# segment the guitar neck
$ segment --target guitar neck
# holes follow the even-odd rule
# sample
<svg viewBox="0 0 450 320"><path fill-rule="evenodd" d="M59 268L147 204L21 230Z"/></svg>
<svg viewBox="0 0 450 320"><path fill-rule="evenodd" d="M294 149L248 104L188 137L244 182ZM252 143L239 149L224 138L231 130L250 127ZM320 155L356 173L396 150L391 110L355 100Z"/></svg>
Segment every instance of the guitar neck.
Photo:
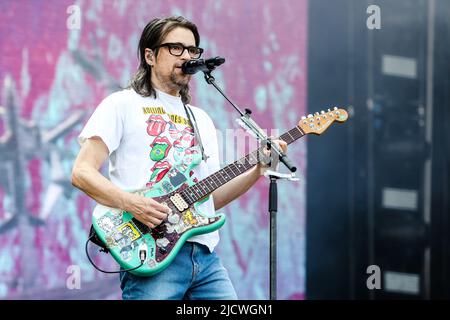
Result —
<svg viewBox="0 0 450 320"><path fill-rule="evenodd" d="M189 205L193 204L210 194L215 190L231 180L247 171L260 162L260 159L263 158L263 151L264 147L260 147L260 148L248 154L242 158L226 166L220 170L202 180L194 185L187 188L180 192L180 193ZM306 134L297 126L281 135L280 138L288 144L289 144L304 136Z"/></svg>

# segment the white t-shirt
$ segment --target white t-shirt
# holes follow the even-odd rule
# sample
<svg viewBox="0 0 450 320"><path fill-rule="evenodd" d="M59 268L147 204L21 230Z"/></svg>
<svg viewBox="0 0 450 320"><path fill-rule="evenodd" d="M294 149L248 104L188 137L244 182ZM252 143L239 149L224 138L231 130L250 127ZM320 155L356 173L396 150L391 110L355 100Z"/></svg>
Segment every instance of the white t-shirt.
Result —
<svg viewBox="0 0 450 320"><path fill-rule="evenodd" d="M136 190L151 186L161 180L168 171L186 169L186 160L193 154L201 154L200 149L188 120L181 98L169 95L157 90L157 98L143 97L130 88L111 94L100 103L79 135L80 144L92 137L100 137L109 149L109 177L112 183L125 190ZM207 161L201 161L190 174L199 181L220 169L216 129L210 117L203 110L189 105L193 113L200 135ZM192 237L188 240L207 245L212 252L219 240L218 230L210 233ZM209 199L200 205L199 209L206 215L211 215L215 213L212 194Z"/></svg>

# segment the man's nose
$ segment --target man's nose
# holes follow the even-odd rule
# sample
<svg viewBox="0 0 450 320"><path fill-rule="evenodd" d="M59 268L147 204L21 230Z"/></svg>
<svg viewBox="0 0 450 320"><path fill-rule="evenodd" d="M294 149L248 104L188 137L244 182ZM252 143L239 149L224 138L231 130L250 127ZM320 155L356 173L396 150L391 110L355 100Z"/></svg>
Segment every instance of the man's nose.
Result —
<svg viewBox="0 0 450 320"><path fill-rule="evenodd" d="M189 53L187 48L184 48L181 58L185 59L186 60L190 60L191 58L190 54Z"/></svg>

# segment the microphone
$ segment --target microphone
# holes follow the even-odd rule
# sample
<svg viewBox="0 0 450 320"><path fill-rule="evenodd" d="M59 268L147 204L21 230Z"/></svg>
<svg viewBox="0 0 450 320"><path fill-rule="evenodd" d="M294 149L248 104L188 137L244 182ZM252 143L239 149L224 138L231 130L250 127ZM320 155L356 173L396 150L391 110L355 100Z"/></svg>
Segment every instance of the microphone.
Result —
<svg viewBox="0 0 450 320"><path fill-rule="evenodd" d="M211 71L215 69L215 67L219 66L225 62L225 59L221 57L217 56L217 57L212 58L204 60L205 59L195 59L187 61L181 65L183 73L188 74L194 74L199 71L208 72L206 71Z"/></svg>

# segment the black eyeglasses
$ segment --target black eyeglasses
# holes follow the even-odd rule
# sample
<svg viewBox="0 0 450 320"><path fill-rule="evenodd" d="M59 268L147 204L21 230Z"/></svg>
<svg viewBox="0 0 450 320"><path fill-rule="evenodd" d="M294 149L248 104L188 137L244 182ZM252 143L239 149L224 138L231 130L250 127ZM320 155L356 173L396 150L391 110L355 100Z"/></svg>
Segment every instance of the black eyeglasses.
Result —
<svg viewBox="0 0 450 320"><path fill-rule="evenodd" d="M181 56L184 52L184 50L187 50L189 54L192 59L199 59L204 50L201 48L193 46L184 46L183 44L179 43L165 43L155 47L155 49L161 47L168 47L170 54L174 55L175 56Z"/></svg>

